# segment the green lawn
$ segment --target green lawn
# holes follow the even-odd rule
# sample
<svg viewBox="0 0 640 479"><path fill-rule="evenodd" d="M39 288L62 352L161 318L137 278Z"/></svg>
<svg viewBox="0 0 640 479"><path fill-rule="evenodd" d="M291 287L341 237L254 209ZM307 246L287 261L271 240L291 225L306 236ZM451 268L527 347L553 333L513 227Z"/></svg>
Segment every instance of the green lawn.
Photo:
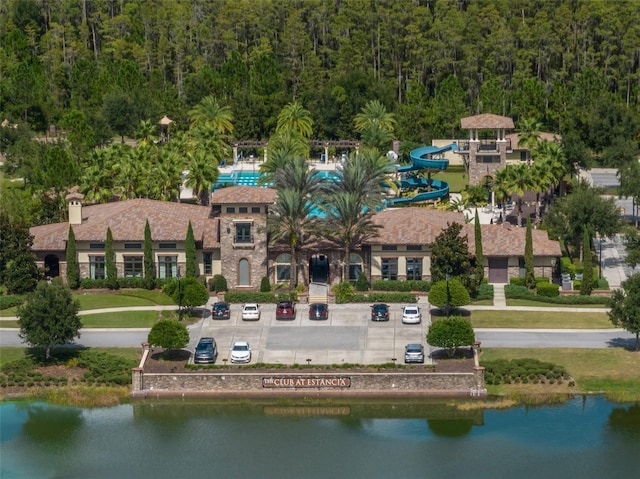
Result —
<svg viewBox="0 0 640 479"><path fill-rule="evenodd" d="M465 189L468 184L468 175L464 172L454 172L442 171L433 176L434 179L436 179L447 182L450 188L450 192L455 193L460 193Z"/></svg>
<svg viewBox="0 0 640 479"><path fill-rule="evenodd" d="M473 326L477 328L528 328L551 329L603 329L614 328L606 313L583 312L577 313L570 313L546 311L505 311L477 310L471 312L471 321Z"/></svg>
<svg viewBox="0 0 640 479"><path fill-rule="evenodd" d="M636 399L640 393L640 353L619 348L588 349L522 348L483 348L479 362L500 359L531 358L553 363L563 366L576 381L581 392L607 392L616 395L635 394ZM508 387L497 386L498 389L508 390Z"/></svg>
<svg viewBox="0 0 640 479"><path fill-rule="evenodd" d="M158 321L159 315L157 311L127 311L125 312L115 312L84 315L80 317L84 328L150 328Z"/></svg>
<svg viewBox="0 0 640 479"><path fill-rule="evenodd" d="M545 307L574 308L606 308L607 306L603 304L562 304L548 303L542 302L523 299L506 299L506 304L509 306L522 306Z"/></svg>

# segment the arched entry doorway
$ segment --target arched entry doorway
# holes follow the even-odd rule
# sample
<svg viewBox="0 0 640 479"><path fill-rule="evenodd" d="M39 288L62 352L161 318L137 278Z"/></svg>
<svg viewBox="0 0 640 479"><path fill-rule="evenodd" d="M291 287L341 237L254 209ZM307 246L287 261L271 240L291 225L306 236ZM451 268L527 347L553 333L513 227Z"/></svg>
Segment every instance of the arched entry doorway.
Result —
<svg viewBox="0 0 640 479"><path fill-rule="evenodd" d="M59 268L59 258L55 255L51 254L44 257L44 266L45 276L53 278L53 277L57 277L60 275Z"/></svg>
<svg viewBox="0 0 640 479"><path fill-rule="evenodd" d="M323 283L329 283L329 259L327 255L321 254L311 256L309 263L309 278L310 282Z"/></svg>

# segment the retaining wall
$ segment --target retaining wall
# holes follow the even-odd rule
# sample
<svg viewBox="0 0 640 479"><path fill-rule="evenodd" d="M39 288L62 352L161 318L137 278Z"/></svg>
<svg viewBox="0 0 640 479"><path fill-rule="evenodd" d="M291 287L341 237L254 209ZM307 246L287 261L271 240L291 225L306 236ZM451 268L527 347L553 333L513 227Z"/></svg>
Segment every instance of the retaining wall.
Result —
<svg viewBox="0 0 640 479"><path fill-rule="evenodd" d="M486 396L484 377L484 368L478 365L478 342L474 348L475 366L473 372L465 373L440 373L432 371L381 370L377 371L339 370L324 372L299 370L292 372L247 369L221 370L186 373L144 373L144 363L148 355L148 347L146 347L139 367L132 369L132 397L178 396L245 397L335 397L352 396L356 397L421 396Z"/></svg>

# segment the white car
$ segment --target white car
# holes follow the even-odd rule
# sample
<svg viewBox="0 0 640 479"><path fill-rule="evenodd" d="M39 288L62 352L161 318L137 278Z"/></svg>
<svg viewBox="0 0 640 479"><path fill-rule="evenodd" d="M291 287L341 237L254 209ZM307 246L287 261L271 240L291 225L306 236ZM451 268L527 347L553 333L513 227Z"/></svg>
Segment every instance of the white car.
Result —
<svg viewBox="0 0 640 479"><path fill-rule="evenodd" d="M243 306L242 315L242 320L248 321L252 320L256 321L260 319L260 308L258 304L254 303L248 303Z"/></svg>
<svg viewBox="0 0 640 479"><path fill-rule="evenodd" d="M421 322L421 312L419 306L413 305L409 305L404 307L403 308L402 323L407 324L417 324Z"/></svg>
<svg viewBox="0 0 640 479"><path fill-rule="evenodd" d="M233 343L230 352L230 359L231 363L250 363L251 359L251 349L247 341L237 341Z"/></svg>

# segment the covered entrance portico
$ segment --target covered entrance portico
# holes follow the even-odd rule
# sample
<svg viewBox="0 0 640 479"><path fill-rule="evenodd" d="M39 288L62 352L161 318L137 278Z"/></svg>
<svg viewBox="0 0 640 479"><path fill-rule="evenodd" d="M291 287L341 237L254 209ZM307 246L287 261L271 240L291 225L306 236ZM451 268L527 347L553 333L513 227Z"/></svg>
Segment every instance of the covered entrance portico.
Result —
<svg viewBox="0 0 640 479"><path fill-rule="evenodd" d="M309 263L309 279L310 283L329 283L330 273L330 268L329 259L328 255L322 254L315 254L311 256Z"/></svg>

